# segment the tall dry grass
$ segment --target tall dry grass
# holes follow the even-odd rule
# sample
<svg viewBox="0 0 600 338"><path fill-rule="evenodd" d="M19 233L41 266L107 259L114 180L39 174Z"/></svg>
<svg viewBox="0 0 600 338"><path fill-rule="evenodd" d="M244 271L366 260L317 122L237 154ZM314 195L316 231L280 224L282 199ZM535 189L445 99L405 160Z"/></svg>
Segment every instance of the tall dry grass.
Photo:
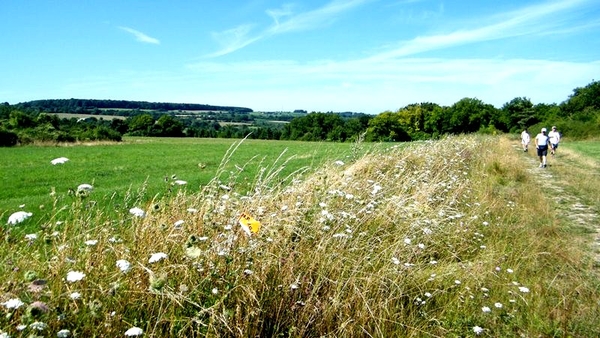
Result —
<svg viewBox="0 0 600 338"><path fill-rule="evenodd" d="M218 175L199 195L181 194L140 206L124 200L120 218L110 218L93 207L93 193L66 210L59 211L32 239L17 238L7 229L0 251L5 264L0 268L0 298L6 315L0 318L0 328L10 336L30 335L121 336L125 334L151 336L272 337L330 337L565 336L598 336L598 284L583 269L584 252L576 235L566 231L556 222L551 205L507 139L464 136L387 148L357 159L352 163L332 163L307 176L300 172L286 178L278 176L278 165L265 165L251 192L244 195L235 192L235 175L227 175L232 181L221 182ZM262 223L259 233L248 237L237 222L244 211ZM134 216L127 208L139 206L145 217Z"/></svg>

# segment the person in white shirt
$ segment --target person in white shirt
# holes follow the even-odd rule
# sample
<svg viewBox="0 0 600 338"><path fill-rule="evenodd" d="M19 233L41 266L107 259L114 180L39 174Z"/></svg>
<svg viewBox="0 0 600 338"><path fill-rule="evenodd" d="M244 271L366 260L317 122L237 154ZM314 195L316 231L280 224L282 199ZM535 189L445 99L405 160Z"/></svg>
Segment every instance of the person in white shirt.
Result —
<svg viewBox="0 0 600 338"><path fill-rule="evenodd" d="M530 142L530 136L526 128L525 128L521 134L522 145L523 147L523 151L526 152L528 151L528 145Z"/></svg>
<svg viewBox="0 0 600 338"><path fill-rule="evenodd" d="M551 155L554 156L559 144L561 136L559 132L556 130L556 126L553 126L551 130L548 134L551 146Z"/></svg>
<svg viewBox="0 0 600 338"><path fill-rule="evenodd" d="M540 164L539 167L544 169L547 165L547 157L548 147L550 144L549 137L545 134L547 133L547 129L546 128L542 128L540 133L536 136L535 141L536 148L537 150L537 154L540 160Z"/></svg>

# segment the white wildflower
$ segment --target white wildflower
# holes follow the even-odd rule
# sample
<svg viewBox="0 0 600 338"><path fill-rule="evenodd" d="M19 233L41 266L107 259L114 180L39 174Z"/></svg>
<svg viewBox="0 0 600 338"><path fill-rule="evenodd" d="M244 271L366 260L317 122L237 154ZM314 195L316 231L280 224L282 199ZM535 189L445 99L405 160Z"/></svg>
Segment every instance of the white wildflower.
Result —
<svg viewBox="0 0 600 338"><path fill-rule="evenodd" d="M150 258L149 261L149 263L154 263L159 261L168 257L167 254L166 254L162 252L157 252L159 253L153 253Z"/></svg>
<svg viewBox="0 0 600 338"><path fill-rule="evenodd" d="M69 297L73 300L76 300L81 298L81 294L78 292L75 292L71 293Z"/></svg>
<svg viewBox="0 0 600 338"><path fill-rule="evenodd" d="M9 216L7 224L11 225L15 225L24 221L33 215L32 214L31 212L19 211L14 213Z"/></svg>
<svg viewBox="0 0 600 338"><path fill-rule="evenodd" d="M47 328L47 324L46 324L42 322L35 322L31 324L30 323L29 327L36 330L41 331Z"/></svg>
<svg viewBox="0 0 600 338"><path fill-rule="evenodd" d="M138 217L142 218L146 216L146 215L145 211L138 207L134 207L129 210L130 213L135 216Z"/></svg>
<svg viewBox="0 0 600 338"><path fill-rule="evenodd" d="M482 327L478 326L474 326L473 328L473 332L477 335L481 334L482 332L483 334L484 329Z"/></svg>
<svg viewBox="0 0 600 338"><path fill-rule="evenodd" d="M503 306L503 304L498 302L497 302L493 305L497 308L502 308Z"/></svg>
<svg viewBox="0 0 600 338"><path fill-rule="evenodd" d="M129 271L131 267L131 263L126 260L121 259L116 261L116 265L121 271L121 272L125 273Z"/></svg>
<svg viewBox="0 0 600 338"><path fill-rule="evenodd" d="M143 334L143 330L141 328L137 327L133 327L129 329L125 332L126 337L127 336L139 336Z"/></svg>
<svg viewBox="0 0 600 338"><path fill-rule="evenodd" d="M98 240L88 240L84 242L85 244L89 246L93 246L97 244L98 242Z"/></svg>
<svg viewBox="0 0 600 338"><path fill-rule="evenodd" d="M484 306L483 308L482 306L482 310L484 313L488 313L491 312L491 308L490 308L486 306Z"/></svg>
<svg viewBox="0 0 600 338"><path fill-rule="evenodd" d="M17 309L25 304L18 298L13 298L1 304L3 305L8 309Z"/></svg>
<svg viewBox="0 0 600 338"><path fill-rule="evenodd" d="M523 293L528 293L530 292L529 288L521 286L520 288L519 286L519 291Z"/></svg>
<svg viewBox="0 0 600 338"><path fill-rule="evenodd" d="M81 281L85 276L85 274L81 272L77 271L69 271L67 274L66 280L69 282L73 283L74 282Z"/></svg>
<svg viewBox="0 0 600 338"><path fill-rule="evenodd" d="M31 234L29 234L25 235L25 239L32 241L37 239L38 238L37 234L33 233Z"/></svg>
<svg viewBox="0 0 600 338"><path fill-rule="evenodd" d="M57 332L57 337L60 338L66 338L70 336L71 334L71 332L67 329L63 329Z"/></svg>

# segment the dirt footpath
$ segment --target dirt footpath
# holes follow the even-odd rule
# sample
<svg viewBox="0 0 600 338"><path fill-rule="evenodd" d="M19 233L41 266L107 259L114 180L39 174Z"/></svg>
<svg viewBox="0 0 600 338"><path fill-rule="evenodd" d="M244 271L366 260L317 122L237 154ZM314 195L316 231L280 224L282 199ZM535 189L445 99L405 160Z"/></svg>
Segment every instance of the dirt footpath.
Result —
<svg viewBox="0 0 600 338"><path fill-rule="evenodd" d="M555 159L548 155L548 164L547 168L539 168L539 160L535 153L536 149L532 147L529 152L522 157L527 163L530 168L528 171L537 179L549 198L553 199L560 214L566 220L572 224L582 227L590 234L590 249L594 262L595 267L600 268L600 228L598 212L594 206L586 205L580 197L570 192L567 188L569 184L568 180L564 177L566 173L576 174L578 172L584 171L596 179L600 179L597 175L600 171L596 162L579 159L577 155L566 149L559 149ZM523 152L520 144L514 146L518 151Z"/></svg>

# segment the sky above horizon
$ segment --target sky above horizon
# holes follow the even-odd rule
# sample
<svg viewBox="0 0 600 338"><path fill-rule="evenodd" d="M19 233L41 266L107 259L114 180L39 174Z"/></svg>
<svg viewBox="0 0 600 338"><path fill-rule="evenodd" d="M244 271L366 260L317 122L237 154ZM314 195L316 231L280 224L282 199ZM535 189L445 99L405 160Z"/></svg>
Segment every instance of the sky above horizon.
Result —
<svg viewBox="0 0 600 338"><path fill-rule="evenodd" d="M499 108L516 97L525 97L536 103L562 103L578 88L600 79L600 2L594 0L544 1L519 0L493 1L471 0L444 1L432 0L335 0L283 1L268 0L230 1L183 1L111 0L90 2L77 0L51 1L4 1L0 7L0 102L16 103L41 99L103 99L205 104L246 107L259 111L289 111L293 110L378 113L396 110L413 103L432 102L448 107L463 98L476 98Z"/></svg>

